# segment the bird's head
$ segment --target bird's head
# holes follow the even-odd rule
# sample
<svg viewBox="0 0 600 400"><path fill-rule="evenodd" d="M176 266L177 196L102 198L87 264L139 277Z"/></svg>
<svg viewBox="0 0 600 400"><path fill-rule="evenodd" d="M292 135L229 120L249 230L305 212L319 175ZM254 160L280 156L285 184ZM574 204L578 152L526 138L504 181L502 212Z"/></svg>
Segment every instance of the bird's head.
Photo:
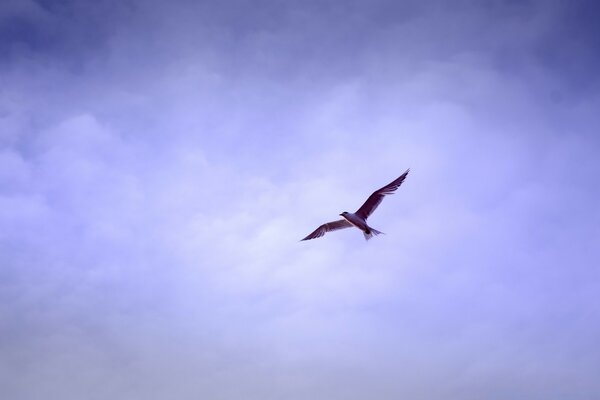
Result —
<svg viewBox="0 0 600 400"><path fill-rule="evenodd" d="M343 216L344 216L348 214L349 213L345 211L343 212L340 214L338 215Z"/></svg>

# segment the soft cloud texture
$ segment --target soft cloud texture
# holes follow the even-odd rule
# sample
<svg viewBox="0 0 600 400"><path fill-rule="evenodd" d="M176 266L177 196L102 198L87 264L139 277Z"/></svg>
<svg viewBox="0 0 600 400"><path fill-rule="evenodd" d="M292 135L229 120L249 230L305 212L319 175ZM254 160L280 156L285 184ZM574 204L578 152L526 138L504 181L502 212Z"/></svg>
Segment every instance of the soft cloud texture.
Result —
<svg viewBox="0 0 600 400"><path fill-rule="evenodd" d="M329 1L292 3L280 1L79 2L17 0L0 5L0 375L4 396L13 399L198 399L398 399L591 399L600 392L599 307L600 218L597 179L600 32L594 2L531 1L447 2ZM316 241L297 243L311 230L345 210L354 211L372 190L394 179L409 166L413 172L396 195L386 200L369 221L387 234L367 243L356 230L341 231Z"/></svg>

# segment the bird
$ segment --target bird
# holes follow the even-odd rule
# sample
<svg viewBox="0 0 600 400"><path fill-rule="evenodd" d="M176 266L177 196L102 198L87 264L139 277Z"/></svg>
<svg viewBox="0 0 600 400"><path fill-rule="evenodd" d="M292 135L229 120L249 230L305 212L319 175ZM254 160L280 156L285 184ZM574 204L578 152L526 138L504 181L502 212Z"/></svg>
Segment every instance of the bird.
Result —
<svg viewBox="0 0 600 400"><path fill-rule="evenodd" d="M338 215L344 218L339 220L330 222L323 224L300 241L309 240L319 238L325 235L325 233L342 229L349 228L354 226L362 231L366 240L383 233L371 227L367 223L368 217L372 214L382 201L385 196L393 194L401 185L404 181L411 169L407 169L402 175L390 183L372 193L362 206L354 213L345 211Z"/></svg>

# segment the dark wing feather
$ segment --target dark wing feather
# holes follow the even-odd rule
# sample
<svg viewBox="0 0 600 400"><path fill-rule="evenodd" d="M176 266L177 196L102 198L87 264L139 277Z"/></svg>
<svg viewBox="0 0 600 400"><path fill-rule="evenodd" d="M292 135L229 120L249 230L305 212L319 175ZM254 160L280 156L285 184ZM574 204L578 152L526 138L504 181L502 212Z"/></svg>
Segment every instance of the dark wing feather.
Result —
<svg viewBox="0 0 600 400"><path fill-rule="evenodd" d="M320 226L314 231L303 239L301 241L313 239L318 238L322 236L327 232L333 231L346 228L352 227L353 225L343 218L342 220L326 223Z"/></svg>
<svg viewBox="0 0 600 400"><path fill-rule="evenodd" d="M367 219L372 213L379 205L382 201L385 195L393 194L394 191L398 189L405 179L411 169L407 169L402 175L392 182L385 186L372 193L370 197L366 201L357 211L355 214L363 219Z"/></svg>

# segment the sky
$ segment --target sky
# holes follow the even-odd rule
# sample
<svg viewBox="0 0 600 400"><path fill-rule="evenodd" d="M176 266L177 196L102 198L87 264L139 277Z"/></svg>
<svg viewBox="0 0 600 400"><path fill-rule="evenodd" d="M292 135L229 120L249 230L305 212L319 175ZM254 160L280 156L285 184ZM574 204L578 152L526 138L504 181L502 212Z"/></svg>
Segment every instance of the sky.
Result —
<svg viewBox="0 0 600 400"><path fill-rule="evenodd" d="M525 0L521 1L262 0L148 1L7 0L0 3L0 385L5 398L13 400L54 399L394 399L587 400L600 398L600 213L599 209L600 43L599 6L592 1ZM335 220L342 211L355 211L371 192L393 180L410 167L412 172L394 196L387 197L368 222L385 233L367 242L359 231L349 228L312 241L298 242L322 223Z"/></svg>

